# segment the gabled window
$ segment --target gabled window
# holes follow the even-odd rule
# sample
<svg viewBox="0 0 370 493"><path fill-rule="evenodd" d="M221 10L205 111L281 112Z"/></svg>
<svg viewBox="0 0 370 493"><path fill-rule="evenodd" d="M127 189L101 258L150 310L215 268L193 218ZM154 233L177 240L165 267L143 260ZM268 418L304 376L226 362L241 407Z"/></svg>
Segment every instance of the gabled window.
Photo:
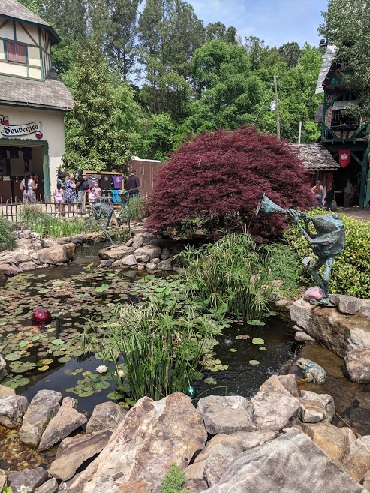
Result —
<svg viewBox="0 0 370 493"><path fill-rule="evenodd" d="M26 64L27 60L27 48L25 44L23 44L16 42L10 41L6 41L6 46L7 60L10 62L14 62Z"/></svg>

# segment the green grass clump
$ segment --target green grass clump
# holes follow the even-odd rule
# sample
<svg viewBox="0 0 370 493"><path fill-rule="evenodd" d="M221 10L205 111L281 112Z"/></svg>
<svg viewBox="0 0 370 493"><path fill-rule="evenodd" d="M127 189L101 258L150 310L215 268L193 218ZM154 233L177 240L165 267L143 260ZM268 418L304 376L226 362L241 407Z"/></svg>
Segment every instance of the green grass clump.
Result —
<svg viewBox="0 0 370 493"><path fill-rule="evenodd" d="M330 283L330 292L335 293L354 296L360 298L370 298L370 266L369 262L370 242L370 222L367 222L343 215L339 215L344 222L346 241L346 246L343 252L335 258L331 272ZM292 249L297 252L299 258L302 259L308 256L315 257L310 246L296 225L295 225L285 232L285 239ZM313 281L308 272L302 269L302 272L305 277L305 282L312 285ZM313 214L317 215L319 211L315 210Z"/></svg>
<svg viewBox="0 0 370 493"><path fill-rule="evenodd" d="M185 479L185 474L181 470L176 464L172 464L171 468L164 478L161 487L161 493L189 493L188 490L181 489L184 483Z"/></svg>
<svg viewBox="0 0 370 493"><path fill-rule="evenodd" d="M0 218L0 251L14 249L16 242L16 236L14 228L12 224L7 220L1 217Z"/></svg>

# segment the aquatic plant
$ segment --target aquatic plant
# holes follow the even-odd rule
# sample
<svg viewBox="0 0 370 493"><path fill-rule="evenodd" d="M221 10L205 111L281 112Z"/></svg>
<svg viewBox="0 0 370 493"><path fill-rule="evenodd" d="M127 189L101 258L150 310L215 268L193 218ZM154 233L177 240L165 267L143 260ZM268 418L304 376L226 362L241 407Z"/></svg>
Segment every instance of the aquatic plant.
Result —
<svg viewBox="0 0 370 493"><path fill-rule="evenodd" d="M189 286L201 299L208 300L217 308L221 303L227 304L227 310L230 315L247 320L255 320L268 314L268 303L273 289L272 284L272 273L269 267L269 257L261 254L256 244L249 234L230 234L213 244L206 245L198 249L189 246L177 257L184 262L185 266L183 273Z"/></svg>

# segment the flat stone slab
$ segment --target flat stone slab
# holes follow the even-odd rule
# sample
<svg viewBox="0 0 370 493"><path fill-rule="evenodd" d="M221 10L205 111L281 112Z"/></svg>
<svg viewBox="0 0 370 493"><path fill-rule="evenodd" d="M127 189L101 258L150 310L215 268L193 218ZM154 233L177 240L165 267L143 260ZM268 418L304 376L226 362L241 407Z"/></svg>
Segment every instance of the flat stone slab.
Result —
<svg viewBox="0 0 370 493"><path fill-rule="evenodd" d="M36 488L44 483L48 478L48 473L43 467L39 467L35 469L26 469L20 472L18 471L8 471L8 485L11 486L13 493L23 493L25 487L29 489L25 490L29 493L34 493Z"/></svg>

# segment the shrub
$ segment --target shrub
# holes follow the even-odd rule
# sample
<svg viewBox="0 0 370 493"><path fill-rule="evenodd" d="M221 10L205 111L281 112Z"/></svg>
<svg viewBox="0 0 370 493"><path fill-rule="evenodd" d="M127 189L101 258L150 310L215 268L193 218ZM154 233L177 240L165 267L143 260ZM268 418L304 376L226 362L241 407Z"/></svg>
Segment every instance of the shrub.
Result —
<svg viewBox="0 0 370 493"><path fill-rule="evenodd" d="M15 244L16 244L16 238L14 229L12 224L4 218L0 217L0 250L8 250L14 248Z"/></svg>
<svg viewBox="0 0 370 493"><path fill-rule="evenodd" d="M171 468L164 478L162 482L161 489L161 493L189 493L188 490L183 490L182 487L185 481L185 475L176 464L172 464Z"/></svg>
<svg viewBox="0 0 370 493"><path fill-rule="evenodd" d="M370 298L370 271L369 262L370 240L370 223L339 214L345 225L346 245L345 250L335 258L331 272L330 283L330 292L354 296L362 298ZM289 245L297 252L300 259L309 256L314 257L310 246L299 230L297 226L293 226L285 232L285 237ZM308 272L303 270L306 279L309 283L313 282ZM325 212L316 210L309 214L318 214Z"/></svg>
<svg viewBox="0 0 370 493"><path fill-rule="evenodd" d="M312 194L310 190L308 177L299 160L286 142L279 141L273 136L260 133L254 127L245 126L233 131L220 130L214 133L204 134L192 141L184 144L173 154L171 160L159 171L149 205L148 227L174 236L183 223L190 223L195 220L210 228L223 229L230 231L248 231L257 239L279 236L286 227L286 216L277 214L256 216L255 211L263 193L283 208L296 208L305 209L312 205Z"/></svg>

